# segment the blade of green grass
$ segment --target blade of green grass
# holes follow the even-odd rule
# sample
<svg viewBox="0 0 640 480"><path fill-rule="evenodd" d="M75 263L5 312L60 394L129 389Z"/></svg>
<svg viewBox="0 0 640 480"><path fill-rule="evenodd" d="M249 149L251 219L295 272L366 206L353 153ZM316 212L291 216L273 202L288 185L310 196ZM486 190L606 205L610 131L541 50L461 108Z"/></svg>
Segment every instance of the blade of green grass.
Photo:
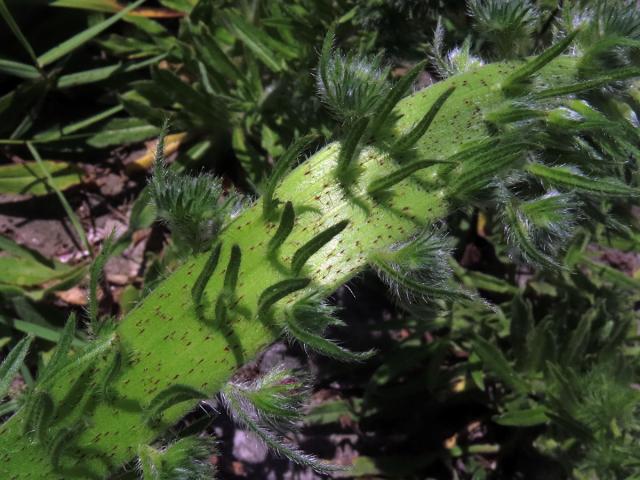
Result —
<svg viewBox="0 0 640 480"><path fill-rule="evenodd" d="M26 144L29 150L38 164L42 172L47 179L47 182L49 186L55 193L58 197L74 228L84 248L88 251L91 256L93 256L93 251L82 226L77 216L60 190L56 188L50 173L44 166L43 161L38 152L31 142L27 142Z"/></svg>
<svg viewBox="0 0 640 480"><path fill-rule="evenodd" d="M0 314L0 325L4 325L15 330L32 335L39 338L56 343L58 342L61 336L62 328L52 328L17 319L11 318ZM80 339L74 338L72 342L72 346L81 347L87 344Z"/></svg>
<svg viewBox="0 0 640 480"><path fill-rule="evenodd" d="M18 342L0 365L0 398L5 396L9 389L14 376L15 376L20 369L28 352L30 346L33 340L33 336L27 336Z"/></svg>
<svg viewBox="0 0 640 480"><path fill-rule="evenodd" d="M3 18L15 36L27 52L29 56L36 66L39 68L38 60L33 49L23 34L12 15L8 9L4 0L0 0L0 14Z"/></svg>
<svg viewBox="0 0 640 480"><path fill-rule="evenodd" d="M11 400L7 402L6 402L1 405L0 406L0 417L7 415L16 411L17 411L20 406L20 404L15 400Z"/></svg>
<svg viewBox="0 0 640 480"><path fill-rule="evenodd" d="M40 65L44 66L48 65L73 51L98 35L125 16L129 12L143 4L145 0L138 0L125 8L116 14L101 22L77 34L53 48L41 55L37 60Z"/></svg>
<svg viewBox="0 0 640 480"><path fill-rule="evenodd" d="M54 7L61 7L83 9L102 12L113 13L118 12L121 8L116 0L55 0L50 5Z"/></svg>
<svg viewBox="0 0 640 480"><path fill-rule="evenodd" d="M264 31L248 23L238 15L229 13L224 17L230 29L241 42L248 48L271 70L275 72L281 71L284 67L283 60L272 50L273 45L272 40Z"/></svg>
<svg viewBox="0 0 640 480"><path fill-rule="evenodd" d="M33 143L37 142L41 143L51 141L55 141L67 136L110 117L123 110L124 106L120 105L115 106L84 119L54 130L49 130L36 134L33 138Z"/></svg>
<svg viewBox="0 0 640 480"><path fill-rule="evenodd" d="M0 58L0 72L5 74L14 76L25 79L34 79L40 77L40 72L36 68L29 64L18 62L4 58Z"/></svg>
<svg viewBox="0 0 640 480"><path fill-rule="evenodd" d="M60 76L57 82L57 88L64 89L97 82L105 80L118 73L128 73L152 65L156 64L166 56L166 54L162 54L137 62L126 65L118 64L106 66L88 70L73 73Z"/></svg>

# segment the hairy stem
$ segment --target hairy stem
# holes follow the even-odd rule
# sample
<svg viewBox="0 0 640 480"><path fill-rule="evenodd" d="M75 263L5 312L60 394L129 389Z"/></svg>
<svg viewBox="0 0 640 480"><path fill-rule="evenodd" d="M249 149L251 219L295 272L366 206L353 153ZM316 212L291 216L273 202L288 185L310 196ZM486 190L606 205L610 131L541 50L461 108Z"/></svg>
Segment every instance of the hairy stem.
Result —
<svg viewBox="0 0 640 480"><path fill-rule="evenodd" d="M438 164L420 169L379 195L368 194L370 182L395 173L401 165L383 149L412 129L446 90L455 87L443 108L414 148L415 159L450 159L470 142L483 142L490 137L482 114L500 105L506 97L497 86L519 65L515 64L494 64L443 81L402 100L393 111L398 120L392 128L376 127L377 135L351 160L358 174L348 188L335 178L341 147L339 142L328 145L286 176L274 192L281 203L277 214L265 219L261 200L233 221L218 237L220 251L211 278L205 283L200 275L211 255L205 253L190 260L162 283L118 324L113 345L122 352L122 366L118 374L110 373L109 398L95 393L96 372L107 369L114 352L103 352L103 362L64 373L47 388L56 408L44 435L23 435L24 411L20 411L0 428L0 479L72 479L103 478L134 457L140 446L155 441L198 402L190 399L165 409L157 422L145 422L151 400L167 389L177 385L214 396L237 368L282 334L282 308L313 289L327 295L367 267L372 252L405 240L447 214L454 200L442 178L452 165ZM309 287L290 293L258 316L257 311L261 294L276 283L295 278L309 278ZM540 75L556 88L575 81L575 60L562 56L542 69ZM234 294L225 298L225 322L215 317L216 300L225 292L225 276L232 250L237 244L241 257ZM297 249L343 220L349 222L300 265L291 266ZM278 230L282 207L290 200L296 212L293 228L276 251L269 242ZM49 438L49 445L41 445L35 438ZM66 434L63 446L54 439ZM191 292L198 278L197 296Z"/></svg>

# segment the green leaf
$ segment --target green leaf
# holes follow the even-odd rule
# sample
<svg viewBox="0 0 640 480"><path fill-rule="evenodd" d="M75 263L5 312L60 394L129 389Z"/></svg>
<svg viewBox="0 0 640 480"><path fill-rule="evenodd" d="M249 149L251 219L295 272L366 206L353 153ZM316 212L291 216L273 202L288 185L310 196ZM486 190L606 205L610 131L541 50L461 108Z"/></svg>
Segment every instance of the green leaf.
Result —
<svg viewBox="0 0 640 480"><path fill-rule="evenodd" d="M144 120L133 118L115 118L108 122L102 130L90 137L87 141L88 144L97 148L104 148L110 146L116 146L140 142L156 136L160 133L160 128L149 124Z"/></svg>
<svg viewBox="0 0 640 480"><path fill-rule="evenodd" d="M272 49L276 44L282 45L282 48L287 49L285 45L271 38L265 31L250 24L238 15L230 13L226 13L225 18L232 33L255 54L257 58L271 70L275 72L280 72L285 68L284 61L279 55L275 53Z"/></svg>
<svg viewBox="0 0 640 480"><path fill-rule="evenodd" d="M104 240L100 253L96 256L89 269L90 276L88 298L88 315L91 328L94 334L98 331L99 327L98 316L98 285L101 281L106 263L110 257L114 253L115 241L113 231Z"/></svg>
<svg viewBox="0 0 640 480"><path fill-rule="evenodd" d="M308 147L310 142L316 137L310 135L299 138L293 142L279 159L275 165L273 170L266 184L262 198L263 204L263 214L266 219L272 218L278 201L275 197L275 191L278 185L294 164L304 149Z"/></svg>
<svg viewBox="0 0 640 480"><path fill-rule="evenodd" d="M564 350L561 357L564 365L571 365L575 360L582 361L582 356L586 350L589 342L589 336L591 332L592 323L599 311L595 310L583 314L576 328L574 329Z"/></svg>
<svg viewBox="0 0 640 480"><path fill-rule="evenodd" d="M39 153L30 141L25 143L29 151L37 163L41 173L46 177L46 181L49 188L53 189L70 221L82 245L88 252L92 253L92 248L90 243L79 219L74 210L72 209L63 193L56 187L54 179L47 169L45 168L44 163Z"/></svg>
<svg viewBox="0 0 640 480"><path fill-rule="evenodd" d="M138 468L142 480L156 480L183 479L202 480L215 478L215 467L210 460L215 451L214 443L207 437L188 436L180 439L160 451L150 446L142 445L138 446Z"/></svg>
<svg viewBox="0 0 640 480"><path fill-rule="evenodd" d="M173 10L186 13L190 13L193 9L196 4L197 4L198 0L158 0L162 5Z"/></svg>
<svg viewBox="0 0 640 480"><path fill-rule="evenodd" d="M319 460L315 457L307 454L292 446L285 444L280 437L268 428L262 420L259 414L256 415L257 406L253 404L252 400L238 387L232 383L228 383L222 390L222 398L229 412L237 423L242 427L250 431L275 453L294 462L299 465L309 467L320 473L327 474L341 469L341 467Z"/></svg>
<svg viewBox="0 0 640 480"><path fill-rule="evenodd" d="M42 174L36 162L31 161L27 161L19 164L4 165L0 166L0 193L7 194L28 194L37 196L50 194L51 190L47 186L47 180L46 175ZM75 165L64 162L56 162L47 160L42 162L43 167L49 172L53 181L53 185L60 190L64 190L70 187L80 184L82 180L81 178L82 170Z"/></svg>
<svg viewBox="0 0 640 480"><path fill-rule="evenodd" d="M529 230L529 225L521 212L519 212L513 204L510 203L504 206L505 217L508 222L511 234L512 234L513 242L522 253L524 257L530 262L552 270L561 268L561 265L548 255L544 253L535 245Z"/></svg>
<svg viewBox="0 0 640 480"><path fill-rule="evenodd" d="M43 377L43 378L54 373L66 364L71 346L75 337L76 325L76 317L73 312L68 318L64 328L60 335L55 351L44 369L39 372L39 376Z"/></svg>
<svg viewBox="0 0 640 480"><path fill-rule="evenodd" d="M504 294L515 294L519 291L518 287L504 280L492 275L477 271L464 269L461 267L456 267L456 273L463 282L465 286L489 292Z"/></svg>
<svg viewBox="0 0 640 480"><path fill-rule="evenodd" d="M100 12L115 13L122 9L115 0L55 0L50 3L51 6L56 7L75 8L96 11Z"/></svg>
<svg viewBox="0 0 640 480"><path fill-rule="evenodd" d="M234 244L231 249L229 260L226 270L224 281L224 289L227 294L234 294L236 289L242 257L242 253L240 248L238 245Z"/></svg>
<svg viewBox="0 0 640 480"><path fill-rule="evenodd" d="M317 352L340 361L351 362L357 362L366 360L372 357L376 352L372 350L365 352L353 352L340 346L335 342L314 333L306 329L296 317L295 309L289 314L285 315L285 330L288 335L306 347Z"/></svg>
<svg viewBox="0 0 640 480"><path fill-rule="evenodd" d="M425 68L427 61L425 60L417 64L408 71L394 86L387 96L380 103L375 113L370 125L370 135L375 136L383 125L388 121L393 109L409 90L411 86L421 71Z"/></svg>
<svg viewBox="0 0 640 480"><path fill-rule="evenodd" d="M310 284L310 279L306 278L293 278L278 282L265 289L259 298L258 303L258 314L263 315L277 302L288 295L302 289L306 288Z"/></svg>
<svg viewBox="0 0 640 480"><path fill-rule="evenodd" d="M573 171L566 167L550 167L537 163L530 163L526 168L530 173L547 182L554 185L576 190L584 193L601 196L618 197L623 197L638 196L639 191L620 182L613 180L591 178L585 175Z"/></svg>
<svg viewBox="0 0 640 480"><path fill-rule="evenodd" d="M96 24L85 30L77 34L48 51L41 55L37 60L40 66L45 66L52 63L88 42L125 16L131 11L143 4L145 0L138 0L120 11L116 14L101 22Z"/></svg>
<svg viewBox="0 0 640 480"><path fill-rule="evenodd" d="M337 164L337 175L340 180L347 180L349 170L353 163L354 158L358 155L360 151L358 147L364 135L366 129L369 124L369 118L363 117L354 122L354 124L350 126L348 133L341 143Z"/></svg>
<svg viewBox="0 0 640 480"><path fill-rule="evenodd" d="M4 397L7 393L14 377L23 363L33 339L33 335L28 335L19 341L3 361L0 365L0 398Z"/></svg>
<svg viewBox="0 0 640 480"><path fill-rule="evenodd" d="M172 100L180 104L188 110L191 115L189 119L204 127L210 128L217 125L226 125L227 108L221 96L209 95L196 90L195 86L187 84L177 74L165 69L153 70L153 79L155 83L155 88ZM194 115L200 118L192 118Z"/></svg>
<svg viewBox="0 0 640 480"><path fill-rule="evenodd" d="M207 394L187 385L181 385L177 384L169 387L158 393L151 401L145 410L145 421L150 422L155 422L159 421L163 412L169 408L185 401L194 400L199 400L207 398Z"/></svg>
<svg viewBox="0 0 640 480"><path fill-rule="evenodd" d="M442 160L419 160L410 163L399 168L393 172L383 177L377 178L372 181L367 188L367 192L372 195L387 190L408 177L417 171L441 163L451 163L450 161Z"/></svg>
<svg viewBox="0 0 640 480"><path fill-rule="evenodd" d="M546 364L554 361L558 351L552 327L553 322L551 318L547 317L538 323L528 336L527 341L527 346L528 354L525 362L524 367L530 371L535 372L539 371L545 368Z"/></svg>
<svg viewBox="0 0 640 480"><path fill-rule="evenodd" d="M500 425L506 426L525 427L529 427L543 424L549 421L549 419L546 414L546 409L543 407L537 407L529 409L509 411L493 417L493 421Z"/></svg>
<svg viewBox="0 0 640 480"><path fill-rule="evenodd" d="M218 45L218 41L212 35L206 25L200 24L198 27L199 34L195 36L196 47L200 55L203 62L211 69L235 81L242 81L243 77L239 69L227 55Z"/></svg>
<svg viewBox="0 0 640 480"><path fill-rule="evenodd" d="M23 34L12 15L8 9L6 5L5 0L0 0L0 14L3 18L13 33L34 63L37 66L39 62L37 60L33 49Z"/></svg>
<svg viewBox="0 0 640 480"><path fill-rule="evenodd" d="M342 399L340 400L329 400L313 407L308 413L304 415L304 423L307 425L325 425L339 422L343 418L348 418L355 421L357 418L353 411L353 409L347 401Z"/></svg>
<svg viewBox="0 0 640 480"><path fill-rule="evenodd" d="M40 143L59 140L78 131L86 128L94 124L106 119L115 114L123 110L123 105L117 105L113 107L81 120L71 123L61 128L58 126L41 132L33 136L33 141Z"/></svg>
<svg viewBox="0 0 640 480"><path fill-rule="evenodd" d="M33 397L29 398L25 406L25 419L23 425L23 434L35 434L36 439L42 444L46 442L48 430L54 411L54 406L52 398L47 392L40 391L34 392Z"/></svg>
<svg viewBox="0 0 640 480"><path fill-rule="evenodd" d="M584 255L582 257L582 261L588 265L593 271L598 273L603 279L619 287L636 293L640 291L640 279L633 278L618 270L602 263L595 262Z"/></svg>
<svg viewBox="0 0 640 480"><path fill-rule="evenodd" d="M22 332L41 339L56 343L61 339L61 333L59 328L36 324L17 319L15 319L0 315L0 324L12 329ZM72 343L76 347L81 347L86 344L82 340L75 338Z"/></svg>
<svg viewBox="0 0 640 480"><path fill-rule="evenodd" d="M524 83L533 75L555 58L562 54L567 47L571 44L578 33L577 30L568 35L563 39L539 55L534 57L511 74L503 83L503 90L509 94L518 92L522 88Z"/></svg>
<svg viewBox="0 0 640 480"><path fill-rule="evenodd" d="M515 294L511 303L510 328L510 338L513 345L513 350L519 365L523 365L528 354L526 339L534 327L533 308L531 302L520 294Z"/></svg>
<svg viewBox="0 0 640 480"><path fill-rule="evenodd" d="M486 368L493 372L497 377L520 393L528 392L526 384L518 375L498 348L483 338L476 336L473 342L473 350L480 358L483 362Z"/></svg>
<svg viewBox="0 0 640 480"><path fill-rule="evenodd" d="M456 87L454 86L447 89L436 99L422 119L411 129L407 132L403 133L401 137L396 141L392 147L392 151L399 152L403 152L413 147L426 132L440 110L444 104L454 91Z"/></svg>
<svg viewBox="0 0 640 480"><path fill-rule="evenodd" d="M292 271L296 274L300 273L300 272L310 257L312 256L346 228L349 222L348 220L343 220L322 231L296 250L293 256L291 263Z"/></svg>
<svg viewBox="0 0 640 480"><path fill-rule="evenodd" d="M626 80L640 76L640 69L632 66L609 70L605 75L580 82L575 83L558 87L553 87L547 88L533 94L533 99L543 99L556 97L588 91L607 85L616 81Z"/></svg>
<svg viewBox="0 0 640 480"><path fill-rule="evenodd" d="M94 341L88 344L75 355L66 362L50 373L39 380L39 387L45 388L50 385L55 383L59 378L66 375L70 375L70 372L76 372L81 371L98 361L106 354L110 352L118 342L117 334L113 334L108 337Z"/></svg>
<svg viewBox="0 0 640 480"><path fill-rule="evenodd" d="M193 303L199 310L202 306L202 299L205 288L210 278L214 272L217 266L221 250L221 245L219 242L211 251L209 256L194 284L191 291Z"/></svg>
<svg viewBox="0 0 640 480"><path fill-rule="evenodd" d="M63 89L93 83L107 79L121 68L121 64L112 65L65 75L58 78L57 85L58 89Z"/></svg>
<svg viewBox="0 0 640 480"><path fill-rule="evenodd" d="M268 244L268 249L270 253L276 252L288 237L294 227L295 213L292 203L287 201L283 210L278 228Z"/></svg>
<svg viewBox="0 0 640 480"><path fill-rule="evenodd" d="M4 58L0 58L0 72L8 75L12 75L20 78L27 79L34 79L40 77L40 73L37 68L36 68L31 65L18 62Z"/></svg>
<svg viewBox="0 0 640 480"><path fill-rule="evenodd" d="M63 278L75 269L72 267L59 262L55 262L45 259L38 254L16 244L6 237L0 237L0 248L7 254L0 256L0 284L14 285L19 286L36 286L51 281Z"/></svg>

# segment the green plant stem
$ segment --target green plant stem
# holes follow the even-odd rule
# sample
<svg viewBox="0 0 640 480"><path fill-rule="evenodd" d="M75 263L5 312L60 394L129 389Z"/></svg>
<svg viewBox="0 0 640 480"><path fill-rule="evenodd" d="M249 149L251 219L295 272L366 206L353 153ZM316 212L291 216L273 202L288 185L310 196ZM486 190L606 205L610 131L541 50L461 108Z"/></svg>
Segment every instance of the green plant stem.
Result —
<svg viewBox="0 0 640 480"><path fill-rule="evenodd" d="M178 384L215 396L236 369L281 335L282 309L311 290L327 295L368 266L370 253L405 240L447 214L454 200L440 176L446 164L424 168L393 186L383 198L373 197L366 192L372 181L397 171L399 164L375 144L391 144L391 138L374 137L374 145L364 147L353 161L360 173L346 192L335 177L340 148L339 142L328 145L290 173L274 191L278 199L292 202L297 215L295 227L280 247L276 258L270 254L269 241L278 225L264 219L261 200L234 220L219 236L221 251L217 266L202 293L204 307L199 311L192 298L192 288L209 257L208 253L194 257L165 280L118 324L115 343L124 351L128 360L111 385L114 398L112 402L89 398L92 380L78 370L57 378L48 391L57 406L62 403L51 435L82 424L76 436L69 437L69 447L61 451L56 447L57 470L43 448L22 434L23 412L19 412L0 428L0 479L73 479L102 478L134 457L139 446L154 441L198 402L189 400L166 409L159 424L144 423L145 408L160 391ZM440 82L401 101L396 108L399 119L390 135L396 136L414 126L448 87L457 87L424 136L416 143L415 151L424 158L452 158L466 143L489 138L482 113L505 100L496 85L518 66L514 64L495 64ZM220 324L214 317L216 299L224 291L225 271L233 244L243 252L233 303L226 312L226 322ZM311 279L310 287L286 296L272 307L267 315L255 316L260 296L268 287L296 276ZM349 224L309 258L298 274L291 271L291 261L297 249L328 228L345 219ZM540 70L557 84L559 80L574 81L576 60L563 56Z"/></svg>

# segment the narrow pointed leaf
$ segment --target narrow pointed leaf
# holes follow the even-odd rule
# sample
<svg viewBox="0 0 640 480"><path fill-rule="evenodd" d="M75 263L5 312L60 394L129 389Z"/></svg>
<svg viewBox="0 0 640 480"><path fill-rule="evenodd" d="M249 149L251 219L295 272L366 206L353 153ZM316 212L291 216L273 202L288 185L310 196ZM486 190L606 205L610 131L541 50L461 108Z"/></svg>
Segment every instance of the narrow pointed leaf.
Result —
<svg viewBox="0 0 640 480"><path fill-rule="evenodd" d="M0 365L0 398L4 397L7 393L11 385L12 380L22 365L27 354L34 337L33 335L28 335L19 341L3 361Z"/></svg>
<svg viewBox="0 0 640 480"><path fill-rule="evenodd" d="M506 426L525 427L529 427L547 423L550 420L546 414L546 408L542 407L536 407L530 409L509 411L494 417L493 421L500 425Z"/></svg>
<svg viewBox="0 0 640 480"><path fill-rule="evenodd" d="M41 75L37 68L29 64L18 62L4 58L0 58L0 73L8 75L12 75L16 77L31 80L38 78Z"/></svg>
<svg viewBox="0 0 640 480"><path fill-rule="evenodd" d="M86 234L78 217L67 201L63 193L58 189L50 172L46 168L44 163L39 153L30 141L25 144L36 161L44 177L46 177L48 187L52 189L58 198L77 234L82 245L88 252L92 252L91 246L87 238Z"/></svg>
<svg viewBox="0 0 640 480"><path fill-rule="evenodd" d="M285 330L288 335L308 348L322 354L335 359L347 362L357 362L366 360L372 357L375 353L374 351L362 352L352 352L342 347L333 341L309 331L302 326L295 317L295 313L285 315Z"/></svg>
<svg viewBox="0 0 640 480"><path fill-rule="evenodd" d="M239 273L242 256L241 250L239 246L234 244L232 247L225 275L224 284L224 288L227 293L232 294L235 292L237 284Z"/></svg>
<svg viewBox="0 0 640 480"><path fill-rule="evenodd" d="M83 425L79 424L74 427L63 428L58 431L55 435L48 443L47 448L52 465L57 469L60 465L61 459L65 451L71 447L75 438L81 430L82 426Z"/></svg>
<svg viewBox="0 0 640 480"><path fill-rule="evenodd" d="M281 157L276 164L268 180L262 197L263 205L263 214L266 219L272 218L277 201L274 196L275 190L278 185L293 165L305 148L307 148L311 141L317 137L310 135L299 138L293 143Z"/></svg>
<svg viewBox="0 0 640 480"><path fill-rule="evenodd" d="M369 130L372 137L376 135L388 119L393 109L409 90L415 80L420 73L425 67L428 61L422 61L417 64L398 81L387 96L381 103L373 116Z"/></svg>
<svg viewBox="0 0 640 480"><path fill-rule="evenodd" d="M150 402L145 411L145 418L147 422L154 422L159 420L163 412L169 408L185 401L194 400L199 400L207 398L207 394L187 385L178 385L168 387L157 394Z"/></svg>
<svg viewBox="0 0 640 480"><path fill-rule="evenodd" d="M96 333L98 329L98 286L102 278L106 263L113 252L115 245L114 233L113 232L104 239L101 251L94 260L89 270L90 276L88 302L88 313L90 324Z"/></svg>
<svg viewBox="0 0 640 480"><path fill-rule="evenodd" d="M41 378L39 386L45 387L54 383L61 377L67 374L71 371L81 371L87 368L99 359L103 355L111 350L116 343L118 338L115 333L103 340L96 340L91 343L64 364L51 373L47 372L47 376Z"/></svg>
<svg viewBox="0 0 640 480"><path fill-rule="evenodd" d="M339 179L345 179L353 160L357 155L359 151L358 147L362 139L369 122L369 118L360 118L351 126L344 140L342 141L338 158L337 167L337 175Z"/></svg>
<svg viewBox="0 0 640 480"><path fill-rule="evenodd" d="M537 99L542 99L563 96L588 91L597 88L605 86L613 82L631 79L631 78L640 77L640 68L634 67L624 67L609 71L609 73L593 79L558 87L552 87L533 93L533 97Z"/></svg>
<svg viewBox="0 0 640 480"><path fill-rule="evenodd" d="M264 65L274 72L280 72L284 67L284 61L280 55L274 51L274 47L280 49L275 43L279 42L272 38L262 29L256 27L247 22L238 15L232 14L227 14L225 18L231 30L241 42L249 48Z"/></svg>
<svg viewBox="0 0 640 480"><path fill-rule="evenodd" d="M561 266L550 257L539 250L531 239L527 228L524 221L512 205L507 205L505 208L505 213L509 223L510 230L513 234L516 246L519 248L527 259L537 264L550 269L557 269Z"/></svg>
<svg viewBox="0 0 640 480"><path fill-rule="evenodd" d="M305 278L294 278L281 281L265 289L258 300L258 314L259 316L264 314L277 302L290 294L303 289L309 285L311 279Z"/></svg>
<svg viewBox="0 0 640 480"><path fill-rule="evenodd" d="M191 290L192 295L192 299L196 308L201 308L203 292L208 282L217 266L221 250L221 245L219 242L212 250L202 270L198 276Z"/></svg>
<svg viewBox="0 0 640 480"><path fill-rule="evenodd" d="M27 435L33 435L39 442L44 443L47 437L47 430L53 414L54 407L52 398L47 392L41 391L35 391L29 399L25 406L25 417L23 425L23 433Z"/></svg>
<svg viewBox="0 0 640 480"><path fill-rule="evenodd" d="M390 283L408 290L410 293L430 299L439 298L454 300L469 299L469 294L461 290L454 288L444 288L426 283L415 279L409 274L403 272L395 268L388 262L373 254L371 261L378 270Z"/></svg>
<svg viewBox="0 0 640 480"><path fill-rule="evenodd" d="M269 252L273 253L275 251L284 243L293 229L295 218L295 212L292 203L289 201L286 203L282 213L279 226L274 235L269 242L268 247Z"/></svg>
<svg viewBox="0 0 640 480"><path fill-rule="evenodd" d="M456 87L450 87L443 92L434 102L427 112L417 125L414 126L411 130L400 137L392 147L392 150L396 152L403 152L413 147L424 135L440 110L444 104L454 91L455 91Z"/></svg>
<svg viewBox="0 0 640 480"><path fill-rule="evenodd" d="M43 67L52 63L88 42L125 16L131 11L143 4L145 0L139 0L124 8L114 15L103 21L77 34L38 57L38 63Z"/></svg>
<svg viewBox="0 0 640 480"><path fill-rule="evenodd" d="M332 52L335 39L335 26L332 26L327 32L324 39L321 52L319 66L319 71L322 82L325 86L329 85L328 72L329 68L329 64Z"/></svg>
<svg viewBox="0 0 640 480"><path fill-rule="evenodd" d="M398 183L410 176L417 171L438 164L449 164L453 162L450 160L419 160L408 164L400 168L388 175L376 179L371 182L367 188L369 194L373 195L389 189Z"/></svg>
<svg viewBox="0 0 640 480"><path fill-rule="evenodd" d="M102 374L98 387L98 394L108 402L112 401L114 398L114 393L112 389L112 385L114 381L118 376L122 369L122 354L120 351L116 351L113 355L111 360Z"/></svg>
<svg viewBox="0 0 640 480"><path fill-rule="evenodd" d="M68 318L54 352L42 373L43 376L47 376L52 374L65 365L69 358L69 352L75 336L76 326L76 318L75 313L71 313Z"/></svg>
<svg viewBox="0 0 640 480"><path fill-rule="evenodd" d="M255 434L268 448L278 455L287 459L299 465L309 467L319 473L328 474L342 469L341 467L318 460L314 456L306 454L295 448L287 445L272 432L256 421L245 409L232 390L233 386L228 386L223 397L230 413L233 417L241 426Z"/></svg>
<svg viewBox="0 0 640 480"><path fill-rule="evenodd" d="M573 172L565 167L550 167L537 163L531 163L526 167L529 172L537 177L554 185L576 190L582 192L599 196L612 197L622 197L637 196L640 192L622 183L604 179L599 179L591 178L581 174Z"/></svg>
<svg viewBox="0 0 640 480"><path fill-rule="evenodd" d="M292 271L296 274L300 273L309 258L313 255L336 236L346 228L348 224L348 220L344 220L328 228L320 233L303 245L294 253L291 264Z"/></svg>
<svg viewBox="0 0 640 480"><path fill-rule="evenodd" d="M4 0L0 0L0 15L4 20L7 24L14 35L18 40L36 66L38 66L38 61L35 54L33 49L28 41L17 24L13 16L9 10Z"/></svg>
<svg viewBox="0 0 640 480"><path fill-rule="evenodd" d="M495 375L507 384L520 392L527 392L527 387L523 380L520 379L515 371L511 366L500 350L491 343L484 339L476 336L473 345L473 350L481 359L487 368L492 371Z"/></svg>
<svg viewBox="0 0 640 480"><path fill-rule="evenodd" d="M529 60L521 67L511 74L504 82L502 87L505 92L510 93L516 92L520 86L534 74L554 59L563 53L572 42L578 33L578 29L568 35L563 39L539 55Z"/></svg>

